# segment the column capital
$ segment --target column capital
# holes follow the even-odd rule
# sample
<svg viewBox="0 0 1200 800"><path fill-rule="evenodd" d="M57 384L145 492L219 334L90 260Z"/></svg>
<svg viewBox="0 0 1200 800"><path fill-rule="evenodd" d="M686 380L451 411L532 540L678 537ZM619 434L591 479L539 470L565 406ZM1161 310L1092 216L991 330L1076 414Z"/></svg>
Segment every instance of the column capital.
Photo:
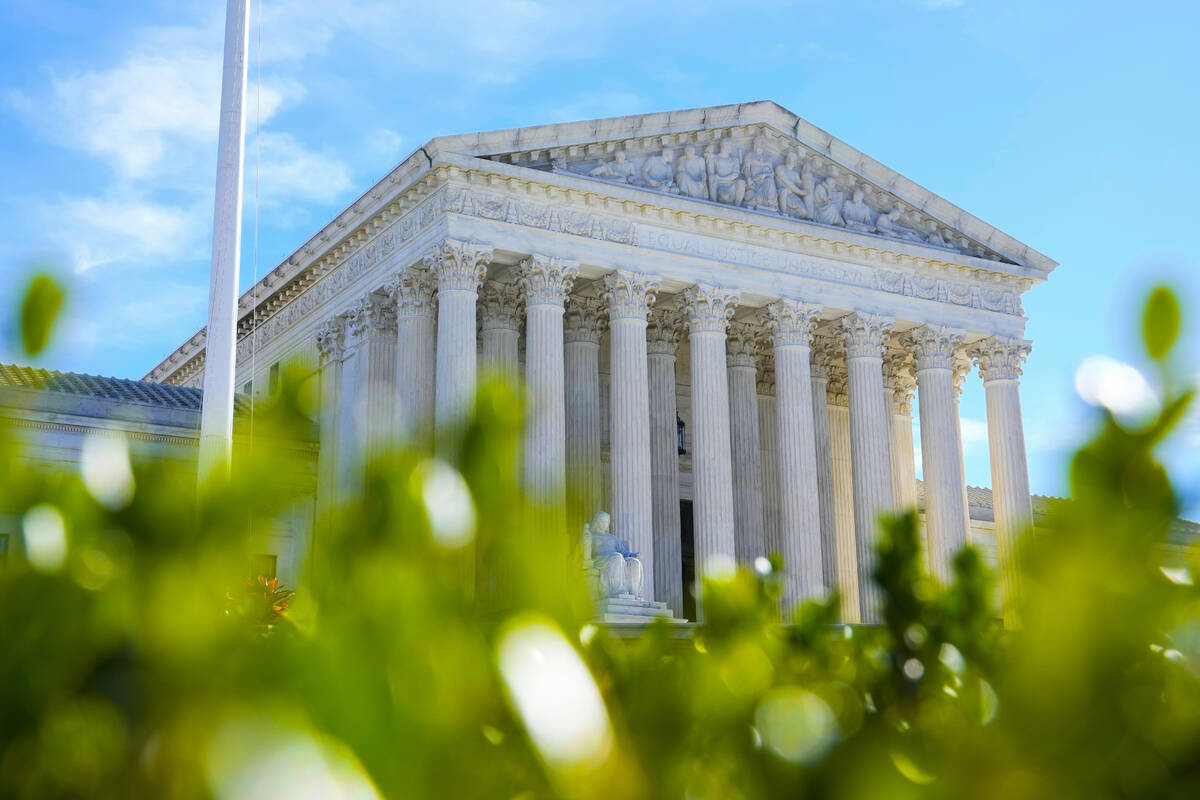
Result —
<svg viewBox="0 0 1200 800"><path fill-rule="evenodd" d="M848 377L848 367L844 361L831 361L827 363L828 379L826 388L828 404L847 408L849 402Z"/></svg>
<svg viewBox="0 0 1200 800"><path fill-rule="evenodd" d="M847 359L864 358L882 358L884 347L895 324L893 319L882 315L863 312L854 312L841 318L837 324L844 341Z"/></svg>
<svg viewBox="0 0 1200 800"><path fill-rule="evenodd" d="M479 297L479 322L480 330L503 329L516 331L520 329L522 308L525 298L525 294L518 285L493 281L484 284Z"/></svg>
<svg viewBox="0 0 1200 800"><path fill-rule="evenodd" d="M647 347L649 355L675 355L683 334L684 315L682 311L675 307L662 307L656 306L650 310L647 319Z"/></svg>
<svg viewBox="0 0 1200 800"><path fill-rule="evenodd" d="M907 358L903 359L894 356L890 358L885 358L883 372L883 378L885 389L890 389L893 402L893 410L895 414L911 415L911 401L916 388L916 381Z"/></svg>
<svg viewBox="0 0 1200 800"><path fill-rule="evenodd" d="M658 278L627 270L620 269L604 275L602 295L608 305L610 320L627 319L646 320L649 309L654 303L661 283Z"/></svg>
<svg viewBox="0 0 1200 800"><path fill-rule="evenodd" d="M436 311L436 281L427 269L414 266L394 275L385 288L386 294L395 302L397 318L433 315Z"/></svg>
<svg viewBox="0 0 1200 800"><path fill-rule="evenodd" d="M520 263L518 285L524 290L526 307L537 306L551 306L562 309L578 272L578 262L557 257L532 254Z"/></svg>
<svg viewBox="0 0 1200 800"><path fill-rule="evenodd" d="M316 342L321 365L341 360L344 356L346 341L346 320L340 316L335 316L323 324L318 330L316 336Z"/></svg>
<svg viewBox="0 0 1200 800"><path fill-rule="evenodd" d="M567 299L564 317L564 334L565 342L587 342L599 344L601 336L606 327L607 319L603 312L603 307L600 298L572 295Z"/></svg>
<svg viewBox="0 0 1200 800"><path fill-rule="evenodd" d="M688 317L691 334L708 332L725 333L728 320L732 317L740 300L740 291L701 283L687 288L683 293L683 300Z"/></svg>
<svg viewBox="0 0 1200 800"><path fill-rule="evenodd" d="M952 375L956 396L961 396L964 386L966 378L970 373L972 366L971 359L966 350L960 348L955 351L953 359Z"/></svg>
<svg viewBox="0 0 1200 800"><path fill-rule="evenodd" d="M814 331L820 317L821 306L793 299L782 298L767 305L763 312L764 323L773 336L775 347L798 346L811 347Z"/></svg>
<svg viewBox="0 0 1200 800"><path fill-rule="evenodd" d="M955 349L962 343L965 334L961 330L939 325L922 325L907 332L903 337L904 343L915 351L917 370L934 369L953 370Z"/></svg>
<svg viewBox="0 0 1200 800"><path fill-rule="evenodd" d="M371 336L390 336L394 338L397 334L397 321L395 305L386 295L372 292L362 299L358 305L347 314L347 325L351 338L356 342Z"/></svg>
<svg viewBox="0 0 1200 800"><path fill-rule="evenodd" d="M742 321L730 321L727 327L726 354L726 361L727 367L741 367L756 368L756 352L760 329L756 326Z"/></svg>
<svg viewBox="0 0 1200 800"><path fill-rule="evenodd" d="M436 280L438 290L454 290L476 292L486 276L487 268L494 256L493 247L484 244L462 241L448 238L431 250L424 258L425 265Z"/></svg>
<svg viewBox="0 0 1200 800"><path fill-rule="evenodd" d="M1031 351L1032 341L1011 337L990 336L978 342L971 348L970 352L985 384L995 380L1018 380L1023 373L1023 362Z"/></svg>
<svg viewBox="0 0 1200 800"><path fill-rule="evenodd" d="M810 374L812 378L823 380L829 380L829 368L837 352L836 342L826 335L814 335L810 350Z"/></svg>

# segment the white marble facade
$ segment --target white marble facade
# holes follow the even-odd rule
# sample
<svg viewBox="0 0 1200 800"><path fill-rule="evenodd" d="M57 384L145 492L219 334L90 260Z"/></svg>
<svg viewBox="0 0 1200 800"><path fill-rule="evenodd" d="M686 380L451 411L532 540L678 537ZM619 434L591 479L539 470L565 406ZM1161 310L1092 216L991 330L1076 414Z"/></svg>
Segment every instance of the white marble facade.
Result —
<svg viewBox="0 0 1200 800"><path fill-rule="evenodd" d="M553 503L570 494L611 511L614 531L642 555L646 595L680 613L683 605L679 503L692 503L695 569L714 573L777 551L785 557L785 598L792 603L840 586L847 621L879 622L879 596L870 577L876 514L916 504L912 403L914 392L920 415L930 571L943 578L969 524L957 406L964 366L977 362L985 384L1001 571L1005 577L1014 539L1031 514L1018 385L1028 345L1020 296L1056 267L1054 262L770 102L437 138L408 158L271 273L243 301L239 364L268 364L299 356L319 367L322 409L318 504L324 506L353 483L350 456L393 440L429 442L464 413L480 368L505 369L524 380L531 401L521 470L531 495ZM203 370L203 336L200 332L146 377L195 386Z"/></svg>

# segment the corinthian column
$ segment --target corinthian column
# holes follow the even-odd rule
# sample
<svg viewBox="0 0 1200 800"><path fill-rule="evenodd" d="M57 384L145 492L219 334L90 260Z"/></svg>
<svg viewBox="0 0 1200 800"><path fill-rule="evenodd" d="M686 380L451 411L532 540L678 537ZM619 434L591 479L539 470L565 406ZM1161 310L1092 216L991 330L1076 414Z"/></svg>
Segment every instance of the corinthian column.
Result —
<svg viewBox="0 0 1200 800"><path fill-rule="evenodd" d="M566 412L566 448L568 487L579 508L572 521L574 528L580 530L584 521L601 509L602 495L601 430L599 360L600 341L605 323L598 298L575 296L568 298L564 320L564 345Z"/></svg>
<svg viewBox="0 0 1200 800"><path fill-rule="evenodd" d="M684 300L689 320L691 359L691 395L693 426L693 466L695 553L698 617L703 618L700 596L703 577L707 574L722 574L733 569L736 562L733 503L728 390L726 372L726 326L740 298L738 291L698 283L684 291Z"/></svg>
<svg viewBox="0 0 1200 800"><path fill-rule="evenodd" d="M1010 627L1016 623L1014 602L1019 594L1020 588L1014 555L1018 537L1032 522L1032 510L1019 390L1019 379L1022 373L1022 363L1032 347L1028 340L993 336L980 341L973 352L985 386L994 519L1000 582L1005 621Z"/></svg>
<svg viewBox="0 0 1200 800"><path fill-rule="evenodd" d="M426 263L437 283L438 312L435 396L435 414L439 451L449 446L447 434L469 414L476 386L476 310L477 294L493 255L492 248L481 244L446 239L427 256Z"/></svg>
<svg viewBox="0 0 1200 800"><path fill-rule="evenodd" d="M955 349L963 340L963 332L946 327L927 325L910 331L906 339L914 349L916 356L925 505L926 537L932 575L946 583L952 578L952 558L967 541L967 514L964 477L953 372Z"/></svg>
<svg viewBox="0 0 1200 800"><path fill-rule="evenodd" d="M856 312L841 319L841 327L845 343L849 385L850 434L853 471L854 508L860 611L863 622L874 623L882 620L882 596L874 577L878 516L892 508L890 462L891 412L883 404L882 359L885 341L894 324L893 320L878 315Z"/></svg>
<svg viewBox="0 0 1200 800"><path fill-rule="evenodd" d="M861 622L858 582L857 552L854 507L853 472L850 425L847 367L844 360L829 361L827 368L829 373L827 398L830 441L834 537L836 584L842 596L842 608L841 621L846 622Z"/></svg>
<svg viewBox="0 0 1200 800"><path fill-rule="evenodd" d="M825 588L822 550L819 488L817 478L817 450L814 425L810 351L813 333L820 311L820 306L790 299L780 299L766 306L766 323L773 336L776 377L776 394L779 439L778 450L781 493L781 535L785 574L784 607L789 609L799 602L820 594Z"/></svg>
<svg viewBox="0 0 1200 800"><path fill-rule="evenodd" d="M681 536L677 437L676 352L682 333L682 314L676 309L655 307L648 315L647 341L653 542L656 599L667 604L677 616L682 613L683 603Z"/></svg>
<svg viewBox="0 0 1200 800"><path fill-rule="evenodd" d="M566 438L564 372L564 336L563 317L565 300L579 267L576 262L548 256L532 255L521 263L519 282L525 293L526 321L526 382L530 399L530 408L526 420L524 467L527 485L534 496L560 507L565 499L566 466Z"/></svg>
<svg viewBox="0 0 1200 800"><path fill-rule="evenodd" d="M833 345L827 338L815 336L810 351L810 382L813 411L813 421L818 507L820 522L820 534L822 561L822 579L825 586L834 587L839 585L838 575L830 420L830 413L828 401L829 367Z"/></svg>
<svg viewBox="0 0 1200 800"><path fill-rule="evenodd" d="M895 370L892 375L892 393L890 398L885 398L892 410L892 468L894 500L896 508L901 511L916 510L918 505L911 401L917 383L906 365Z"/></svg>
<svg viewBox="0 0 1200 800"><path fill-rule="evenodd" d="M340 317L334 317L323 325L317 332L317 347L319 356L320 376L319 448L318 457L318 486L316 496L316 518L323 531L330 512L338 505L339 429L339 413L341 406L342 372L342 362L345 352L345 320Z"/></svg>
<svg viewBox="0 0 1200 800"><path fill-rule="evenodd" d="M388 288L396 305L397 325L396 369L396 424L401 436L407 439L412 445L426 450L433 447L434 387L436 356L436 301L434 281L427 270L413 267L397 275Z"/></svg>
<svg viewBox="0 0 1200 800"><path fill-rule="evenodd" d="M480 293L478 308L482 345L481 356L481 366L502 373L512 380L518 375L520 321L525 295L520 286L492 281L485 284Z"/></svg>
<svg viewBox="0 0 1200 800"><path fill-rule="evenodd" d="M756 558L767 554L764 530L762 473L757 404L757 373L755 357L757 330L745 322L732 322L728 324L726 364L728 381L736 557L740 563L753 564Z"/></svg>
<svg viewBox="0 0 1200 800"><path fill-rule="evenodd" d="M609 324L611 368L611 446L613 518L616 534L628 540L634 551L640 553L643 562L644 592L646 599L656 598L652 504L650 424L646 327L649 308L654 302L659 283L658 279L623 270L604 276L604 295L609 307Z"/></svg>
<svg viewBox="0 0 1200 800"><path fill-rule="evenodd" d="M354 352L355 372L354 406L357 453L369 462L385 453L394 440L395 379L397 326L394 303L384 295L371 292L348 315L348 348Z"/></svg>
<svg viewBox="0 0 1200 800"><path fill-rule="evenodd" d="M768 554L782 552L780 516L780 499L777 413L775 377L772 357L769 349L758 353L757 394L760 456L763 479L763 508L765 549Z"/></svg>

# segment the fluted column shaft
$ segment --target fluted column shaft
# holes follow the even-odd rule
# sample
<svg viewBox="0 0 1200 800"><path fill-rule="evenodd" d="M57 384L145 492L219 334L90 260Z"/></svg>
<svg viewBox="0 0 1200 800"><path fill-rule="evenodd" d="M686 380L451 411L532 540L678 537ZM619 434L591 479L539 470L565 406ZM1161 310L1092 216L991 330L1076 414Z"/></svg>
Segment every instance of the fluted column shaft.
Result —
<svg viewBox="0 0 1200 800"><path fill-rule="evenodd" d="M319 424L318 485L316 496L316 521L324 533L326 521L339 502L338 494L339 440L338 420L341 397L342 379L342 361L345 351L345 319L336 316L318 330L317 340L320 368L320 401ZM309 563L318 563L314 557Z"/></svg>
<svg viewBox="0 0 1200 800"><path fill-rule="evenodd" d="M579 505L573 521L573 529L581 529L581 524L601 509L602 497L601 428L599 360L600 341L604 323L598 299L577 297L569 298L564 322L564 343L566 418L566 448L568 489Z"/></svg>
<svg viewBox="0 0 1200 800"><path fill-rule="evenodd" d="M777 408L773 365L766 370L761 363L768 358L764 354L760 359L760 366L757 380L759 436L763 481L763 508L765 545L768 554L782 553L782 541L780 515L780 492L778 450Z"/></svg>
<svg viewBox="0 0 1200 800"><path fill-rule="evenodd" d="M829 386L828 371L831 343L821 338L810 349L810 382L812 402L817 491L822 559L822 579L826 587L836 587L842 585L839 580L834 495L830 413L827 395ZM852 537L852 522L850 532Z"/></svg>
<svg viewBox="0 0 1200 800"><path fill-rule="evenodd" d="M656 599L652 504L650 423L647 348L647 316L659 284L657 279L623 270L605 275L604 294L609 306L609 326L611 370L610 403L613 522L616 534L629 541L633 550L639 553L643 563L644 593L647 599Z"/></svg>
<svg viewBox="0 0 1200 800"><path fill-rule="evenodd" d="M859 578L854 507L853 464L851 443L846 366L841 361L829 381L828 403L831 449L832 485L833 493L837 586L842 595L842 607L841 622L862 622L860 606Z"/></svg>
<svg viewBox="0 0 1200 800"><path fill-rule="evenodd" d="M1024 340L990 336L977 346L975 355L985 387L994 519L999 575L1005 621L1010 627L1016 623L1015 601L1021 592L1015 555L1018 539L1032 522L1032 509L1019 389L1022 362L1030 350L1030 343Z"/></svg>
<svg viewBox="0 0 1200 800"><path fill-rule="evenodd" d="M773 335L779 441L777 449L781 490L780 520L785 575L784 608L789 609L797 603L821 594L825 589L812 389L810 349L814 327L818 319L820 306L784 298L771 304L766 309L767 324Z"/></svg>
<svg viewBox="0 0 1200 800"><path fill-rule="evenodd" d="M894 499L896 508L902 511L917 510L918 503L913 432L913 422L911 414L911 389L900 386L895 389L892 402L892 431L893 443L892 456L893 484L896 495Z"/></svg>
<svg viewBox="0 0 1200 800"><path fill-rule="evenodd" d="M449 434L470 412L475 392L477 372L476 321L477 294L493 255L492 248L479 244L447 239L427 257L426 264L436 279L438 304L435 398L435 416L439 450L444 450L451 445Z"/></svg>
<svg viewBox="0 0 1200 800"><path fill-rule="evenodd" d="M373 293L362 300L358 306L350 312L347 325L349 333L348 348L353 351L355 360L354 421L356 453L369 462L386 452L395 439L394 416L395 412L396 364L395 350L397 333L394 303L384 295Z"/></svg>
<svg viewBox="0 0 1200 800"><path fill-rule="evenodd" d="M854 313L842 319L842 328L845 341L848 378L851 452L852 456L855 530L860 614L863 622L876 623L882 620L882 595L874 578L878 516L892 508L890 464L890 409L884 409L883 394L882 358L884 342L893 324L891 320L872 314Z"/></svg>
<svg viewBox="0 0 1200 800"><path fill-rule="evenodd" d="M433 279L425 269L411 268L396 277L389 289L396 304L397 326L396 369L396 426L400 436L416 447L429 450L433 443L434 395L436 361L436 297Z"/></svg>
<svg viewBox="0 0 1200 800"><path fill-rule="evenodd" d="M946 583L952 578L953 555L967 543L967 513L956 396L953 377L954 348L962 341L963 332L939 326L923 326L910 332L908 338L916 352L921 445L925 499L926 538L931 574Z"/></svg>
<svg viewBox="0 0 1200 800"><path fill-rule="evenodd" d="M524 292L518 285L490 282L485 284L480 294L479 305L481 344L480 356L482 368L494 370L511 378L517 377L519 366L519 343L521 314L524 301Z"/></svg>
<svg viewBox="0 0 1200 800"><path fill-rule="evenodd" d="M726 371L726 326L741 296L736 291L701 284L685 290L684 297L688 316L691 357L691 394L693 435L694 547L697 582L697 614L703 620L701 581L707 574L723 574L733 569L736 562L733 503L728 389Z"/></svg>
<svg viewBox="0 0 1200 800"><path fill-rule="evenodd" d="M522 262L520 283L525 292L526 322L526 383L530 400L526 421L524 469L527 487L533 496L561 508L565 496L566 474L566 431L564 369L564 336L563 317L565 300L578 269L578 263L555 257L533 255Z"/></svg>
<svg viewBox="0 0 1200 800"><path fill-rule="evenodd" d="M736 557L740 563L753 564L757 558L768 554L765 538L763 507L763 485L757 403L757 370L755 357L756 331L749 324L733 322L728 325L726 368L728 382Z"/></svg>
<svg viewBox="0 0 1200 800"><path fill-rule="evenodd" d="M648 318L647 339L653 543L656 599L667 604L677 616L682 614L684 596L683 592L677 430L676 353L681 333L681 317L677 310L654 308Z"/></svg>

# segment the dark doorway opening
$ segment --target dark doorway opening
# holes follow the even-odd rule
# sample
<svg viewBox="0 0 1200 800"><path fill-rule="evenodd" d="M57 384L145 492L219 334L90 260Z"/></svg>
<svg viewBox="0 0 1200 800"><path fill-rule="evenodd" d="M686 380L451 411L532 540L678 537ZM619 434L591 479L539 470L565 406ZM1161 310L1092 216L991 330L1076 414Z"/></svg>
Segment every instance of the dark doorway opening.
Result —
<svg viewBox="0 0 1200 800"><path fill-rule="evenodd" d="M696 603L694 591L695 569L693 512L693 505L691 501L683 500L680 504L680 531L683 596L683 607L680 611L683 618L694 621L696 617Z"/></svg>

